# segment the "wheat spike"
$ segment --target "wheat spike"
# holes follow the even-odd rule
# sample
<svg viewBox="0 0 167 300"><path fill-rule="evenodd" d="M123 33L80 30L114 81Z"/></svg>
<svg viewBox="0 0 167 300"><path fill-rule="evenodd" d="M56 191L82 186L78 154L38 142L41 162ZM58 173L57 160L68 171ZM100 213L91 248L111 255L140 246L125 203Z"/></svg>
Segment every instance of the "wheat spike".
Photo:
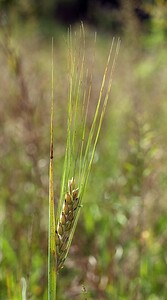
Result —
<svg viewBox="0 0 167 300"><path fill-rule="evenodd" d="M79 200L78 196L79 190L76 186L76 182L74 178L72 178L72 179L68 181L68 191L65 196L65 198L58 222L56 232L56 241L57 261L57 271L59 271L63 266L66 257L67 251L67 245L73 225L78 207L79 207Z"/></svg>

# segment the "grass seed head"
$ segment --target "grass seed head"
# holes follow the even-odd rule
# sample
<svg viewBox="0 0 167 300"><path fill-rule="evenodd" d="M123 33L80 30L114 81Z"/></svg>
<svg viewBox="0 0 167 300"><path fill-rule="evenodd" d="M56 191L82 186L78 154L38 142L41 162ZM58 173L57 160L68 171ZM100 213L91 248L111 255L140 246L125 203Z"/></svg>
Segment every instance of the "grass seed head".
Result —
<svg viewBox="0 0 167 300"><path fill-rule="evenodd" d="M67 253L67 246L70 235L73 227L76 214L76 209L78 206L79 200L78 196L79 190L79 188L76 188L76 182L74 178L72 178L72 179L68 181L68 191L65 195L65 198L61 213L60 214L60 219L59 217L56 233L56 243L57 249L56 247L57 253L57 271L59 271L63 266L64 261Z"/></svg>
<svg viewBox="0 0 167 300"><path fill-rule="evenodd" d="M78 188L72 191L72 195L73 199L76 199L78 195L79 189Z"/></svg>
<svg viewBox="0 0 167 300"><path fill-rule="evenodd" d="M65 196L65 201L66 199L67 204L71 204L72 203L72 199L70 194L67 192Z"/></svg>
<svg viewBox="0 0 167 300"><path fill-rule="evenodd" d="M58 230L59 235L62 236L64 231L64 229L60 221L59 225Z"/></svg>
<svg viewBox="0 0 167 300"><path fill-rule="evenodd" d="M65 199L64 208L63 209L66 216L69 212L69 208L67 203Z"/></svg>
<svg viewBox="0 0 167 300"><path fill-rule="evenodd" d="M61 221L62 225L65 225L66 223L66 217L64 212L62 212Z"/></svg>

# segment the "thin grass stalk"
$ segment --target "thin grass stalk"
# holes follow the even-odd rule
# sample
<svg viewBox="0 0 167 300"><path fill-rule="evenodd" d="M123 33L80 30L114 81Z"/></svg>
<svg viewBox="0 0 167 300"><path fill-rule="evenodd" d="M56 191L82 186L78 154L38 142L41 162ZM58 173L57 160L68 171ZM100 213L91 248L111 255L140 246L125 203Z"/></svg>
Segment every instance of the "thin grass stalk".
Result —
<svg viewBox="0 0 167 300"><path fill-rule="evenodd" d="M81 37L83 40L83 54L81 54L81 58L79 60L79 65L81 64L79 75L78 77L76 93L76 98L74 108L73 125L74 130L73 131L72 143L73 151L73 155L75 155L75 151L76 137L76 130L75 132L76 124L77 114L79 102L79 98L81 87L82 80L83 76L84 69L85 55L85 34L83 25L81 22ZM82 51L82 49L79 50ZM78 65L77 68L79 68ZM74 93L75 95L75 90ZM80 62L81 59L81 63ZM74 175L75 177L75 174Z"/></svg>
<svg viewBox="0 0 167 300"><path fill-rule="evenodd" d="M61 209L63 200L63 196L65 192L64 188L66 184L67 180L67 175L68 175L71 162L71 155L70 157L71 149L71 134L72 114L72 94L73 84L72 80L74 71L73 54L73 50L71 32L71 27L68 31L68 52L69 72L69 85L68 104L68 115L67 134L67 140L66 144L65 157L64 162L62 179L61 188L60 198L58 208L57 216L56 220L56 224L57 224Z"/></svg>
<svg viewBox="0 0 167 300"><path fill-rule="evenodd" d="M67 183L70 176L70 171L72 168L73 163L75 160L75 145L76 133L75 131L77 115L80 88L83 75L84 57L84 55L81 56L81 62L80 64L80 59L77 68L78 69L79 69L79 65L81 65L80 72L79 76L75 75L77 74L76 69L76 55L74 48L73 50L72 34L71 29L69 29L68 36L68 51L69 73L69 83L68 106L68 115L67 136L67 140L65 153L65 157L63 171L61 190L57 216L61 215L60 214L61 208L63 202L63 198L65 191L65 186L67 186ZM84 30L82 26L82 36L84 41L84 45L83 46L85 52L85 43ZM56 224L58 220L59 219L56 219ZM76 96L75 94L76 91ZM74 174L74 169L73 172Z"/></svg>
<svg viewBox="0 0 167 300"><path fill-rule="evenodd" d="M91 168L94 157L95 152L99 136L102 124L108 101L108 99L110 94L112 83L112 78L114 69L116 64L116 60L119 52L120 44L120 40L119 38L116 45L116 49L112 65L109 78L109 82L108 87L104 101L102 109L100 116L100 117L97 130L95 137L95 141L94 142L92 151L91 156L87 170L87 173L85 177L85 185L86 187L87 183ZM83 194L84 192L84 188L82 192Z"/></svg>
<svg viewBox="0 0 167 300"><path fill-rule="evenodd" d="M68 42L69 48L69 55L68 57L70 62L69 77L70 86L69 93L69 102L68 117L69 120L68 125L68 129L70 128L70 131L68 130L68 139L69 141L68 146L69 144L68 151L69 155L68 156L68 165L66 173L66 181L65 179L66 185L70 176L69 171L73 169L74 167L73 174L74 176L75 168L75 160L76 144L75 146L76 140L76 125L78 114L77 114L79 106L79 102L81 86L81 82L83 77L84 55L85 48L84 43L82 49L83 47L83 55L80 47L79 50L79 55L77 59L77 52L76 47L73 47L71 30L70 29ZM82 27L81 36L80 38L83 40L83 44L85 39L84 34L84 30ZM77 39L76 35L75 38Z"/></svg>
<svg viewBox="0 0 167 300"><path fill-rule="evenodd" d="M83 160L83 167L81 183L83 191L84 191L85 187L84 188L85 182L85 177L87 172L88 164L89 164L88 159L87 160L91 147L91 145L95 131L95 127L97 123L97 121L99 114L100 107L102 100L103 91L105 86L106 78L109 66L111 60L111 56L114 44L115 39L113 37L108 57L106 66L104 72L101 86L98 100L97 104L96 109L93 120L89 135L85 152Z"/></svg>
<svg viewBox="0 0 167 300"><path fill-rule="evenodd" d="M52 41L52 94L51 115L50 136L50 156L49 177L49 218L48 239L48 300L56 300L56 280L57 276L56 267L56 248L55 227L55 220L54 201L53 180L53 109L54 93L54 89L53 87L54 83L53 62L53 38Z"/></svg>
<svg viewBox="0 0 167 300"><path fill-rule="evenodd" d="M67 143L66 148L64 168L62 182L61 192L58 212L56 220L56 229L57 227L56 235L57 241L58 247L57 245L57 250L62 258L58 260L58 270L59 266L67 254L66 249L61 250L66 246L66 241L64 241L64 237L66 239L70 237L71 231L68 229L67 231L68 221L70 226L74 223L71 219L71 214L73 214L73 208L72 211L70 207L72 203L68 205L69 214L65 213L65 209L63 205L64 197L65 186L67 185L67 179L71 170L74 174L75 168L75 157L73 162L72 160L75 154L75 147L77 119L77 112L79 104L80 96L80 89L81 83L83 76L84 56L85 52L81 56L81 61L79 58L79 64L81 64L80 72L78 78L76 73L75 75L76 65L75 67L76 62L73 58L76 54L73 53L73 49L71 32L70 30L68 39L69 45L69 57L70 63L69 80L70 84L68 102L68 114L67 137ZM72 200L77 200L72 196L72 191L70 188L69 194ZM62 232L64 227L66 232ZM83 33L83 39L84 37L84 31ZM83 50L85 51L85 45ZM79 67L76 69L79 70Z"/></svg>
<svg viewBox="0 0 167 300"><path fill-rule="evenodd" d="M119 46L119 40L117 43L116 50L109 78L108 88L106 94L103 104L101 114L100 111L100 107L102 100L102 96L105 85L107 73L108 73L109 65L111 60L111 56L114 44L114 39L113 39L108 58L106 67L104 73L101 87L98 101L95 113L90 132L88 138L87 144L84 156L84 162L82 172L82 177L80 182L80 186L78 194L79 202L72 227L67 243L66 249L66 253L65 257L67 256L71 243L77 223L79 215L82 199L85 188L86 187L91 168L96 148L97 143L105 112L109 96L110 90L111 90L113 69L114 69L116 60L118 54ZM93 147L91 151L91 155L90 159L88 158L90 149L94 134L95 134L95 140L93 144ZM98 124L96 134L95 132L96 124L97 126ZM98 116L100 118L97 125ZM82 159L82 155L81 154L80 159L81 160ZM81 146L81 151L83 151L82 148Z"/></svg>
<svg viewBox="0 0 167 300"><path fill-rule="evenodd" d="M85 104L86 94L86 90L84 94L83 108L82 115L84 120L83 121L82 138L81 142L81 146L79 162L79 183L81 180L82 164L83 164L82 160L83 156L83 150L85 138L86 124L88 112L90 100L91 93L92 87L93 70L90 75L90 83L88 89L88 93L86 107L85 111L84 110ZM92 71L94 68L95 52L93 56L92 67ZM95 32L94 47L96 43L96 34ZM88 73L88 69L87 72L86 77L87 79ZM84 112L85 112L85 116L84 117Z"/></svg>
<svg viewBox="0 0 167 300"><path fill-rule="evenodd" d="M85 174L87 170L87 165L86 158L88 157L88 153L89 153L93 137L95 129L96 123L99 113L99 111L102 99L102 96L105 84L107 73L109 66L110 61L111 59L111 55L114 43L114 38L113 38L109 54L105 70L104 69L104 73L100 90L100 92L98 100L94 117L90 131L87 144L83 161L84 166L83 168L82 181L84 180Z"/></svg>
<svg viewBox="0 0 167 300"><path fill-rule="evenodd" d="M87 185L88 179L90 172L94 156L98 140L102 124L106 108L109 96L111 90L112 82L112 77L116 62L117 57L118 55L120 44L120 39L118 39L116 47L116 49L112 65L109 78L109 83L108 87L104 101L101 114L100 115L100 119L98 125L97 134L96 132L95 140L93 146L92 152L91 153L91 157L89 161L89 164L87 168L87 175L85 175L84 182L82 186L81 184L81 189L79 193L80 202L79 203L81 204L81 200L85 189ZM67 247L69 250L72 239L72 238L74 234L77 223L79 217L80 209L79 209L78 209L76 214L74 223L72 228L71 235L71 239L69 239ZM79 208L80 208L81 205L79 205ZM113 48L113 45L112 46ZM89 141L89 138L88 139Z"/></svg>
<svg viewBox="0 0 167 300"><path fill-rule="evenodd" d="M112 75L118 53L120 41L117 41L114 59L110 69L111 57L113 52L115 39L113 38L106 65L103 76L96 107L90 131L87 137L86 126L87 117L91 95L92 81L92 70L91 73L91 79L86 93L85 89L81 94L81 85L85 75L84 70L85 52L85 46L82 53L79 57L80 68L78 67L75 50L73 53L72 35L70 30L69 35L69 57L70 62L69 79L68 112L67 139L66 149L60 199L58 207L58 212L56 220L57 263L57 269L59 272L68 253L74 233L77 223L81 206L82 206L83 196L88 182L88 178L90 173L97 144L105 112L112 84ZM78 186L77 188L74 177L75 175L79 177ZM76 121L80 121L82 129L81 134L79 125ZM104 95L104 91L107 84L107 90ZM88 70L86 70L86 76L88 76ZM68 192L67 189L67 182L69 182L68 187ZM78 135L79 132L79 140L77 139ZM81 117L83 122L81 124ZM107 81L107 75L109 79ZM67 180L72 177L69 181Z"/></svg>

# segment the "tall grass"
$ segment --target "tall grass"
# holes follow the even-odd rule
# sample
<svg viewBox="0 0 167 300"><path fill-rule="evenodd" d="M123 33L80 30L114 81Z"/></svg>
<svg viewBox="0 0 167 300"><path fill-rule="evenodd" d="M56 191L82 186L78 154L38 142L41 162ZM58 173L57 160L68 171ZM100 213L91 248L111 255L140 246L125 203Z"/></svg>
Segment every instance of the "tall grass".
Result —
<svg viewBox="0 0 167 300"><path fill-rule="evenodd" d="M120 40L113 37L104 72L94 114L89 132L86 129L87 117L90 105L93 75L93 70L86 67L85 55L86 47L84 26L81 25L79 37L75 34L73 39L72 31L69 29L67 46L68 50L69 74L68 114L67 120L67 137L63 171L60 195L56 215L54 209L53 178L53 88L53 62L52 65L52 96L51 119L50 166L49 191L49 207L48 256L48 300L56 299L56 288L57 274L61 269L68 254L77 224L80 212L85 194L99 136L107 105L112 85L112 78L120 45ZM96 44L96 33L94 42Z"/></svg>

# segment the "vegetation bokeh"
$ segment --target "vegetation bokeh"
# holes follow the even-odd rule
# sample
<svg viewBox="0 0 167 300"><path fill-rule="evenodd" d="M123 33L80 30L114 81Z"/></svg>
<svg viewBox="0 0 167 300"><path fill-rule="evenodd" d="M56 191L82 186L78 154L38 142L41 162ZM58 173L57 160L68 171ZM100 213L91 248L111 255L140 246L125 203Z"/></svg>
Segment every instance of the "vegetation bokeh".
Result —
<svg viewBox="0 0 167 300"><path fill-rule="evenodd" d="M120 36L122 41L109 103L96 152L82 211L68 258L58 280L58 300L75 299L166 300L167 286L167 156L166 152L167 142L166 128L167 124L167 87L166 83L167 73L167 4L165 0L144 1L64 1L57 0L41 1L8 1L0 1L0 64L1 68L0 95L0 271L0 299L6 300L27 299L47 299L47 241L48 219L48 179L50 108L51 102L51 37L54 37L55 104L54 135L55 152L54 167L55 204L59 196L66 139L68 85L67 27L71 25L73 32L78 31L80 21L84 21L86 36L86 54L88 63L92 61L92 51L94 40L94 32L97 31L96 61L93 73L93 87L87 128L89 128L98 92L113 35Z"/></svg>

